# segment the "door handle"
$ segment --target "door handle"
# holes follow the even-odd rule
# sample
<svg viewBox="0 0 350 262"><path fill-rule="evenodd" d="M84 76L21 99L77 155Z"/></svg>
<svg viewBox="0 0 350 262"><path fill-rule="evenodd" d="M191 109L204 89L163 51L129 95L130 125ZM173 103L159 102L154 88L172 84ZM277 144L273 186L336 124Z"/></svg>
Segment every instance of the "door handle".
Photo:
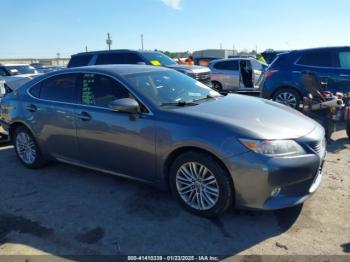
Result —
<svg viewBox="0 0 350 262"><path fill-rule="evenodd" d="M82 112L79 114L77 114L77 118L78 118L83 121L87 121L91 120L92 116L91 118L91 115L86 112Z"/></svg>
<svg viewBox="0 0 350 262"><path fill-rule="evenodd" d="M36 112L38 108L36 108L38 107L33 104L31 104L26 107L27 111L32 112Z"/></svg>

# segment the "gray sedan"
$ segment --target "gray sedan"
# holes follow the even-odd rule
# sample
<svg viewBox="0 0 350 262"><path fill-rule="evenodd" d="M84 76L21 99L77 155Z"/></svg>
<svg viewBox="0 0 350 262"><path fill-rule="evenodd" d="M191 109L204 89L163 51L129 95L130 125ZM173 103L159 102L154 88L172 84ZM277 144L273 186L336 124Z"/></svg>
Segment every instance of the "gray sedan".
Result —
<svg viewBox="0 0 350 262"><path fill-rule="evenodd" d="M236 95L223 96L194 79L170 69L138 65L113 65L84 67L59 71L40 76L4 97L1 106L1 123L9 133L20 161L28 168L41 168L51 159L153 184L165 189L170 187L176 198L191 212L204 216L215 216L223 212L233 204L237 207L259 209L278 209L300 204L315 192L322 178L322 167L325 155L324 129L317 123L294 110L279 104L258 98Z"/></svg>

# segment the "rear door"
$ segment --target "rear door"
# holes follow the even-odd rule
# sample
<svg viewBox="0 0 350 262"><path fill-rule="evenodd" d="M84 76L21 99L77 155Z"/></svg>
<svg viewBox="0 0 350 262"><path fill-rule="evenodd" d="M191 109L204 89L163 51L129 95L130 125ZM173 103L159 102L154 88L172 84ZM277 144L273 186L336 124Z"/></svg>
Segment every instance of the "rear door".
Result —
<svg viewBox="0 0 350 262"><path fill-rule="evenodd" d="M314 51L303 54L296 62L298 68L299 73L303 73L303 71L309 71L313 72L317 74L323 86L325 86L328 91L336 92L339 87L339 71L336 53L335 52L326 50L327 51Z"/></svg>
<svg viewBox="0 0 350 262"><path fill-rule="evenodd" d="M214 64L213 67L215 70L213 78L215 77L222 85L223 86L223 90L234 90L239 89L240 79L239 65L238 60L227 60L225 61L221 61Z"/></svg>
<svg viewBox="0 0 350 262"><path fill-rule="evenodd" d="M64 160L70 161L74 161L78 159L78 151L76 135L76 104L77 99L76 92L76 87L78 80L78 74L64 74L49 78L33 86L29 91L33 99L26 101L24 107L26 119L30 122L32 127L37 135L39 142L53 157Z"/></svg>
<svg viewBox="0 0 350 262"><path fill-rule="evenodd" d="M249 60L251 61L253 73L253 80L254 88L259 88L259 83L262 77L263 69L263 67L261 63L254 59Z"/></svg>

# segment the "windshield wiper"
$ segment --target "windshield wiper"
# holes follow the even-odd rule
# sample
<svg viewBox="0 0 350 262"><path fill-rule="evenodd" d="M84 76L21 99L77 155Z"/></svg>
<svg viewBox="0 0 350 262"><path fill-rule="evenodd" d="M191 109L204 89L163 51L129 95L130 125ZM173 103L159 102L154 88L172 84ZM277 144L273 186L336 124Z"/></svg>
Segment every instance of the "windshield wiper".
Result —
<svg viewBox="0 0 350 262"><path fill-rule="evenodd" d="M208 100L211 99L215 99L219 97L223 97L221 96L217 96L207 95L206 97L191 101L195 103Z"/></svg>
<svg viewBox="0 0 350 262"><path fill-rule="evenodd" d="M199 104L197 102L196 104L193 100L193 102L180 101L176 102L163 103L159 106L163 107L166 106L175 106L180 107L191 106L195 106Z"/></svg>

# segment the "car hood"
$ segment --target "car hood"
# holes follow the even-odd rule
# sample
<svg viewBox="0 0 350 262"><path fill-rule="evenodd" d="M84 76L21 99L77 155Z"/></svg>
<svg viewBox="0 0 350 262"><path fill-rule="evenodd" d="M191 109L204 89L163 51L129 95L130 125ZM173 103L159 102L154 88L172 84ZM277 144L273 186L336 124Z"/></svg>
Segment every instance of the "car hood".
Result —
<svg viewBox="0 0 350 262"><path fill-rule="evenodd" d="M176 65L170 65L165 67L173 69L180 71L190 70L191 71L195 73L203 73L210 72L210 69L206 67L198 66L194 66L186 65L174 64Z"/></svg>
<svg viewBox="0 0 350 262"><path fill-rule="evenodd" d="M305 136L314 130L319 124L313 120L307 117L298 111L283 105L264 99L240 95L231 95L215 100L209 100L197 106L186 107L176 109L177 113L184 114L203 120L207 121L211 124L216 123L229 128L238 136L244 138L273 140L274 139L296 139Z"/></svg>

